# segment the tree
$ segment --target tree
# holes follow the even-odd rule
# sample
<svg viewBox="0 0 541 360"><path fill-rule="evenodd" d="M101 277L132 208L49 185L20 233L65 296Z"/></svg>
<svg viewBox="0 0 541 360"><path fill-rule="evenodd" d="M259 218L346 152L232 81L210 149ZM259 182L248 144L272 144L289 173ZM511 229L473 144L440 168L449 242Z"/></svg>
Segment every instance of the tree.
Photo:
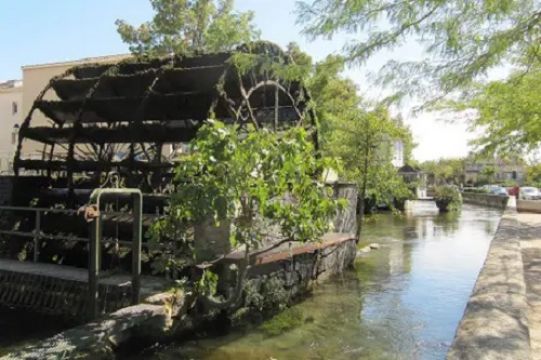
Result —
<svg viewBox="0 0 541 360"><path fill-rule="evenodd" d="M421 169L433 175L435 184L450 184L459 185L465 182L465 159L461 158L455 159L440 159L436 161L426 161L421 164Z"/></svg>
<svg viewBox="0 0 541 360"><path fill-rule="evenodd" d="M382 69L380 80L384 83L393 83L398 87L397 96L413 93L429 96L433 100L456 90L467 89L481 76L486 75L487 71L503 64L511 62L521 69L526 70L539 63L541 47L539 33L541 22L541 10L539 2L530 0L474 1L448 0L405 1L399 0L355 0L351 1L316 0L309 2L298 1L298 21L305 25L304 32L310 36L331 38L340 31L360 34L358 39L347 44L344 48L345 58L359 65L381 50L397 48L409 40L416 40L424 49L426 57L419 61L398 62L390 61Z"/></svg>
<svg viewBox="0 0 541 360"><path fill-rule="evenodd" d="M308 88L312 96L319 124L321 148L326 153L332 155L333 151L334 145L331 141L333 132L339 127L341 123L348 121L353 115L359 111L362 105L361 99L357 94L357 87L352 80L341 76L345 66L345 61L343 57L330 55L324 60L316 64L306 82Z"/></svg>
<svg viewBox="0 0 541 360"><path fill-rule="evenodd" d="M484 167L483 168L479 174L479 179L478 183L487 184L492 184L494 181L496 173L496 168L495 170L494 166L489 165Z"/></svg>
<svg viewBox="0 0 541 360"><path fill-rule="evenodd" d="M392 207L394 199L404 200L412 196L406 185L392 164L394 140L404 137L404 130L389 114L388 110L384 107L379 107L372 110L353 109L350 116L334 126L329 136L329 146L332 155L342 159L345 178L356 182L359 188L360 208L360 213L362 217L365 211L365 199L374 205L384 203Z"/></svg>
<svg viewBox="0 0 541 360"><path fill-rule="evenodd" d="M526 176L526 180L527 184L538 187L541 187L541 164L535 164L527 167Z"/></svg>
<svg viewBox="0 0 541 360"><path fill-rule="evenodd" d="M314 66L311 75L307 77L306 84L312 95L319 124L321 149L324 155L340 159L343 165L342 178L356 182L359 188L360 212L364 214L364 200L369 198L371 203L385 203L393 207L393 198L401 200L411 197L411 193L392 164L394 141L403 140L408 158L411 158L411 150L414 146L411 133L400 119L392 119L384 106L372 108L357 94L357 88L353 81L342 76L346 63L343 57L331 55Z"/></svg>
<svg viewBox="0 0 541 360"><path fill-rule="evenodd" d="M216 261L211 261L200 279L191 279L198 282L198 290L204 302L220 309L226 309L236 304L240 297L253 252L260 253L270 250L263 248L264 240L277 235L283 237L273 242L272 248L287 241L316 241L329 229L329 222L343 202L332 199L332 189L319 181L318 177L326 169L333 166L333 162L327 158L316 157L314 147L306 130L295 127L278 134L264 129L239 133L237 126L227 126L217 121L212 121L200 129L195 140L191 145L190 155L184 157L176 169L174 181L175 188L172 194L167 216L156 223L151 230L151 245L161 253L153 261L159 271L175 269L180 271L194 264L194 245L191 230L194 225L210 221L216 225L229 222L231 248L244 251L244 259L237 273L237 281L234 294L225 300L219 300L214 297L216 277L211 271Z"/></svg>
<svg viewBox="0 0 541 360"><path fill-rule="evenodd" d="M117 30L124 42L128 44L131 52L137 55L155 55L184 54L196 51L213 52L230 50L236 46L256 39L259 34L252 22L254 16L252 12L238 13L233 12L234 0L149 0L155 12L153 19L137 27L131 25L122 20L116 20Z"/></svg>
<svg viewBox="0 0 541 360"><path fill-rule="evenodd" d="M473 142L479 152L506 154L521 154L538 148L541 144L541 71L537 69L527 74L516 74L506 81L494 81L481 88L470 101L452 103L456 110L476 109L472 125L483 130L484 134Z"/></svg>

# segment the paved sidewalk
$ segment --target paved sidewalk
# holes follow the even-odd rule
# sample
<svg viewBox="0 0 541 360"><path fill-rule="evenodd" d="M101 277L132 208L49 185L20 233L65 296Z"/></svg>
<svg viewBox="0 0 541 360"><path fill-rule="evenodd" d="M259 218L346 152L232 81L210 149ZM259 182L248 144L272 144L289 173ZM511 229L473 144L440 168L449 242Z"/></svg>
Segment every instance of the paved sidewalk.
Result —
<svg viewBox="0 0 541 360"><path fill-rule="evenodd" d="M528 305L528 322L530 334L531 355L532 359L541 360L541 214L517 213L517 221L520 223L518 236L520 240L524 270L524 276L526 284Z"/></svg>

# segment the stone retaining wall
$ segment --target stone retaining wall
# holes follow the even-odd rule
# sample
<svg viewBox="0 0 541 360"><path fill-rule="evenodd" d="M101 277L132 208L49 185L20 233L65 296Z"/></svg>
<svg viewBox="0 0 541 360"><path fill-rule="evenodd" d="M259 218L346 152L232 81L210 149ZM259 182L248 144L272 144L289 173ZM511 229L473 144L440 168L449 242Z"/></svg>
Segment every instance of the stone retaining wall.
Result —
<svg viewBox="0 0 541 360"><path fill-rule="evenodd" d="M515 207L508 207L501 220L488 252L487 257L478 278L462 319L459 325L452 345L447 355L447 360L477 360L508 359L525 360L530 358L530 349L527 313L528 307L521 250L519 239L517 235L518 227Z"/></svg>
<svg viewBox="0 0 541 360"><path fill-rule="evenodd" d="M540 213L541 213L541 200L523 200L517 199L517 209L519 212Z"/></svg>
<svg viewBox="0 0 541 360"><path fill-rule="evenodd" d="M466 203L485 206L501 209L505 209L506 208L509 197L487 194L481 193L463 192L462 195L463 202Z"/></svg>

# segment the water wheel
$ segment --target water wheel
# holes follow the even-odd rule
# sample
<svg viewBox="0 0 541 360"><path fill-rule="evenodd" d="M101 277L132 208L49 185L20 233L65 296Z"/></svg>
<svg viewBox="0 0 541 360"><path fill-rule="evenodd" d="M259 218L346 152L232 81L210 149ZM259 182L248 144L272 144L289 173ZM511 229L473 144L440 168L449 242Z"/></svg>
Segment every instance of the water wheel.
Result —
<svg viewBox="0 0 541 360"><path fill-rule="evenodd" d="M315 118L308 106L309 97L300 79L285 79L276 69L276 65L287 65L293 62L278 46L263 41L239 47L236 51L230 52L144 59L131 58L112 64L87 64L74 67L53 78L36 99L19 132L19 141L13 167L18 176L29 175L43 179L41 188L26 189L15 186L13 199L19 199L17 205L27 206L30 198L41 207L59 206L75 208L86 203L93 188L111 186L109 174L113 172L118 175L117 186L139 187L145 193L144 212L151 214L159 213L167 197L166 193L178 149L195 137L198 129L208 118L215 118L225 122L239 124L241 129L251 126L257 128L266 127L277 130L290 126L314 126ZM83 237L87 229L77 229L85 225L78 222L70 223L63 219L62 228ZM244 66L239 66L239 57L243 57Z"/></svg>

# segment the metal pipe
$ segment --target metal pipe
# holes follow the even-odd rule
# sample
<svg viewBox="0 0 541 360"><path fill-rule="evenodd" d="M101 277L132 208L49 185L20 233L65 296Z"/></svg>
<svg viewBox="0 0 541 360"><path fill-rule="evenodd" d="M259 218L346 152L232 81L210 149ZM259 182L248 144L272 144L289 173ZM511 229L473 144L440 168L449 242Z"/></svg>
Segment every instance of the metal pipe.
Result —
<svg viewBox="0 0 541 360"><path fill-rule="evenodd" d="M35 216L35 225L33 241L33 260L35 263L38 262L39 258L40 236L41 230L41 213L40 211L36 211Z"/></svg>
<svg viewBox="0 0 541 360"><path fill-rule="evenodd" d="M143 193L138 189L100 188L94 190L90 196L90 202L95 204L98 212L98 216L94 221L92 241L90 242L90 246L89 287L89 297L91 304L91 310L94 317L98 315L97 301L99 296L98 292L99 264L99 250L101 239L101 228L100 224L101 220L100 212L100 205L101 197L105 195L125 195L133 197L133 214L134 218L133 227L132 254L132 304L134 305L139 302L141 282L141 259L142 237L142 215Z"/></svg>

